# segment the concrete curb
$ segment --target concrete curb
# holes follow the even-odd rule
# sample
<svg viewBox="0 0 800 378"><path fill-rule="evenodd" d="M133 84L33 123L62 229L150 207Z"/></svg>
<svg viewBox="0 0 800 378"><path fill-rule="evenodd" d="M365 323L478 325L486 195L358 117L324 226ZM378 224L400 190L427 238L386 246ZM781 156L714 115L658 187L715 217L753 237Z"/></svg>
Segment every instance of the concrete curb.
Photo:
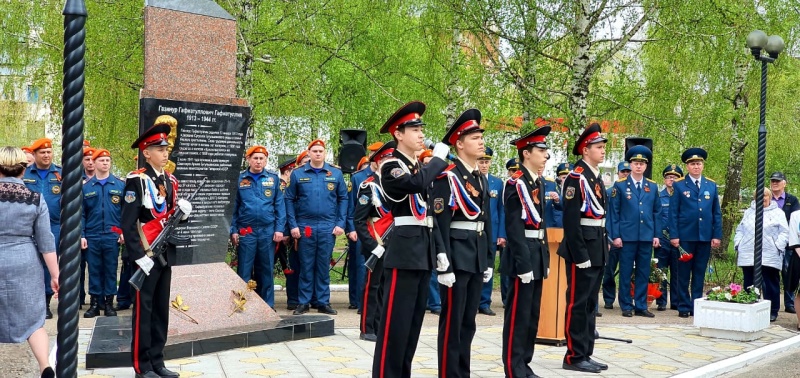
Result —
<svg viewBox="0 0 800 378"><path fill-rule="evenodd" d="M333 292L348 292L349 290L349 285L347 284L331 284L330 287L330 291ZM274 291L283 291L286 289L281 285L274 285Z"/></svg>
<svg viewBox="0 0 800 378"><path fill-rule="evenodd" d="M677 375L673 376L673 378L715 377L735 370L741 368L768 357L795 349L800 348L800 335L773 344L767 345L734 357L723 360Z"/></svg>

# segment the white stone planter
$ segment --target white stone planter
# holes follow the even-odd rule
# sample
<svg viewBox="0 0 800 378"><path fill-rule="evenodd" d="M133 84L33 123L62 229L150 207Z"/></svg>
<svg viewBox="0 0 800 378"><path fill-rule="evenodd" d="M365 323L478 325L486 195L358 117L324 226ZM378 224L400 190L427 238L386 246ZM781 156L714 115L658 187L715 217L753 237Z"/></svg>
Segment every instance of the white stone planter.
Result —
<svg viewBox="0 0 800 378"><path fill-rule="evenodd" d="M727 302L709 301L704 298L699 298L694 301L694 326L699 327L701 336L720 338L741 341L750 341L760 338L763 330L769 327L770 307L770 301L766 300L751 304L744 304Z"/></svg>

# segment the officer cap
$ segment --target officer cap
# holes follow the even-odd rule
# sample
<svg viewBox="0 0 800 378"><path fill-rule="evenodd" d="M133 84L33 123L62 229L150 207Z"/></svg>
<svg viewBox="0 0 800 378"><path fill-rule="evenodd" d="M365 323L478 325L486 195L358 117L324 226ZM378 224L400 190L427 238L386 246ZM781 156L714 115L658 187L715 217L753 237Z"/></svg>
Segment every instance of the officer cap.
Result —
<svg viewBox="0 0 800 378"><path fill-rule="evenodd" d="M167 115L161 115L155 120L154 125L141 134L137 140L131 145L131 149L136 149L143 150L151 146L164 146L169 145L168 140L168 135L173 127L177 127L177 121L174 117Z"/></svg>
<svg viewBox="0 0 800 378"><path fill-rule="evenodd" d="M631 170L630 165L628 162L623 161L618 163L617 172L625 171L629 171Z"/></svg>
<svg viewBox="0 0 800 378"><path fill-rule="evenodd" d="M551 129L550 125L545 125L538 128L519 138L513 140L509 143L513 145L519 150L531 145L540 148L545 149L549 148L545 140Z"/></svg>
<svg viewBox="0 0 800 378"><path fill-rule="evenodd" d="M295 165L297 166L301 165L302 160L308 155L308 150L304 150L297 156Z"/></svg>
<svg viewBox="0 0 800 378"><path fill-rule="evenodd" d="M255 145L253 146L252 146L246 150L246 157L250 157L252 154L257 153L261 153L265 155L268 158L269 154L265 147L260 145Z"/></svg>
<svg viewBox="0 0 800 378"><path fill-rule="evenodd" d="M294 168L296 163L296 159L292 158L292 159L285 160L285 161L279 164L278 168L280 172L280 173L284 173L286 170Z"/></svg>
<svg viewBox="0 0 800 378"><path fill-rule="evenodd" d="M518 158L511 158L513 159L509 159L506 164L506 169L509 170L513 169L517 170L519 169L519 165Z"/></svg>
<svg viewBox="0 0 800 378"><path fill-rule="evenodd" d="M404 105L393 114L380 129L380 133L387 133L392 134L401 126L424 126L424 124L420 118L424 113L426 108L425 104L419 101L413 101Z"/></svg>
<svg viewBox="0 0 800 378"><path fill-rule="evenodd" d="M666 177L668 175L675 175L679 177L683 177L683 173L681 168L678 166L674 164L669 164L671 165L666 166L662 172L662 177Z"/></svg>
<svg viewBox="0 0 800 378"><path fill-rule="evenodd" d="M90 147L84 147L83 150L83 155L84 157L89 156L93 156L93 154L95 151L95 149Z"/></svg>
<svg viewBox="0 0 800 378"><path fill-rule="evenodd" d="M92 160L96 160L101 157L111 157L110 152L106 149L93 149Z"/></svg>
<svg viewBox="0 0 800 378"><path fill-rule="evenodd" d="M707 158L707 152L701 148L696 147L687 149L683 154L681 158L684 163L688 163L694 161L705 161Z"/></svg>
<svg viewBox="0 0 800 378"><path fill-rule="evenodd" d="M469 109L462 113L446 132L442 140L443 143L453 146L460 137L477 132L481 132L485 131L480 127L481 113L478 109Z"/></svg>
<svg viewBox="0 0 800 378"><path fill-rule="evenodd" d="M376 151L382 147L384 143L379 141L371 144L367 147L367 150L371 152L375 152Z"/></svg>
<svg viewBox="0 0 800 378"><path fill-rule="evenodd" d="M562 163L557 166L557 175L567 174L574 168L573 164L569 163Z"/></svg>
<svg viewBox="0 0 800 378"><path fill-rule="evenodd" d="M601 134L601 126L597 123L592 123L584 130L580 136L576 141L572 151L573 155L579 156L582 155L583 148L584 148L592 144L608 141Z"/></svg>
<svg viewBox="0 0 800 378"><path fill-rule="evenodd" d="M325 148L325 142L320 139L316 139L309 143L308 147L307 145L307 150L310 150L312 147L317 146L323 146L321 147Z"/></svg>
<svg viewBox="0 0 800 378"><path fill-rule="evenodd" d="M652 159L652 151L645 146L641 145L637 145L630 148L626 152L625 156L625 160L629 162L638 161L649 163Z"/></svg>
<svg viewBox="0 0 800 378"><path fill-rule="evenodd" d="M491 160L493 156L493 151L489 146L485 147L484 155L483 156L478 159L480 160Z"/></svg>
<svg viewBox="0 0 800 378"><path fill-rule="evenodd" d="M423 162L425 158L434 156L432 154L432 150L428 149L426 149L419 155L418 160L421 162Z"/></svg>
<svg viewBox="0 0 800 378"><path fill-rule="evenodd" d="M32 151L36 151L40 149L48 148L52 148L52 140L48 138L41 138L36 140L31 144L30 148Z"/></svg>
<svg viewBox="0 0 800 378"><path fill-rule="evenodd" d="M381 148L374 152L370 158L370 161L377 162L386 157L392 156L397 146L396 141L391 141L384 144Z"/></svg>

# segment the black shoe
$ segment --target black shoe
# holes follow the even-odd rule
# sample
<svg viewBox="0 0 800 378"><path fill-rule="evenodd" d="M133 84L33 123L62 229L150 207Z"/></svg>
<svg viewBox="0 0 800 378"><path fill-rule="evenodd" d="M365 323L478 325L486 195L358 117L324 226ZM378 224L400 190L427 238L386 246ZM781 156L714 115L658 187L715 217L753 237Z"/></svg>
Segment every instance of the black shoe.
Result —
<svg viewBox="0 0 800 378"><path fill-rule="evenodd" d="M430 312L435 315L441 315L441 310L439 309L430 309Z"/></svg>
<svg viewBox="0 0 800 378"><path fill-rule="evenodd" d="M46 319L52 319L53 317L53 315L50 308L50 304L52 297L52 295L46 295Z"/></svg>
<svg viewBox="0 0 800 378"><path fill-rule="evenodd" d="M307 304L302 304L304 305L297 305L293 312L293 315L301 315L309 312L310 308L311 307Z"/></svg>
<svg viewBox="0 0 800 378"><path fill-rule="evenodd" d="M179 377L179 373L168 370L166 367L158 367L160 368L155 368L154 371L159 377L166 377L175 378Z"/></svg>
<svg viewBox="0 0 800 378"><path fill-rule="evenodd" d="M55 378L55 374L54 370L50 367L48 365L41 373L41 378Z"/></svg>
<svg viewBox="0 0 800 378"><path fill-rule="evenodd" d="M333 309L330 305L324 305L326 306L322 306L318 307L318 312L330 315L337 315L338 313L337 311Z"/></svg>
<svg viewBox="0 0 800 378"><path fill-rule="evenodd" d="M99 315L100 313L99 300L98 296L92 295L90 301L90 306L88 310L84 313L83 317L86 318L93 318Z"/></svg>
<svg viewBox="0 0 800 378"><path fill-rule="evenodd" d="M608 365L591 359L590 357L587 357L587 361L592 364L598 367L602 370L606 370L608 369Z"/></svg>
<svg viewBox="0 0 800 378"><path fill-rule="evenodd" d="M602 313L598 312L596 313L596 317L602 317L603 315Z"/></svg>
<svg viewBox="0 0 800 378"><path fill-rule="evenodd" d="M295 310L298 306L297 304L287 304L287 305L286 309L291 311Z"/></svg>
<svg viewBox="0 0 800 378"><path fill-rule="evenodd" d="M361 315L362 314L362 310L360 309L358 309L357 312L358 315Z"/></svg>
<svg viewBox="0 0 800 378"><path fill-rule="evenodd" d="M657 307L657 311L665 311L666 309L666 305L658 305Z"/></svg>
<svg viewBox="0 0 800 378"><path fill-rule="evenodd" d="M111 295L105 297L105 299L104 316L109 317L113 317L118 315L114 309L113 302L114 297L115 296Z"/></svg>
<svg viewBox="0 0 800 378"><path fill-rule="evenodd" d="M359 338L362 340L373 342L376 342L377 340L377 336L374 334L369 334L361 333Z"/></svg>
<svg viewBox="0 0 800 378"><path fill-rule="evenodd" d="M671 305L670 308L672 310L678 310L678 306L676 305Z"/></svg>
<svg viewBox="0 0 800 378"><path fill-rule="evenodd" d="M132 306L129 304L121 304L117 303L117 305L113 307L115 311L120 311L127 310Z"/></svg>
<svg viewBox="0 0 800 378"><path fill-rule="evenodd" d="M485 315L490 316L496 316L496 313L488 307L484 308L479 308L478 312Z"/></svg>
<svg viewBox="0 0 800 378"><path fill-rule="evenodd" d="M575 371L593 373L601 373L601 368L587 361L583 361L573 364L567 364L566 362L562 363L562 368L566 370L570 370Z"/></svg>
<svg viewBox="0 0 800 378"><path fill-rule="evenodd" d="M786 307L785 310L785 312L795 314L796 312L795 308L793 307Z"/></svg>
<svg viewBox="0 0 800 378"><path fill-rule="evenodd" d="M632 311L628 310L623 310L622 312L622 316L625 317L631 317L633 316Z"/></svg>
<svg viewBox="0 0 800 378"><path fill-rule="evenodd" d="M771 315L770 318L770 322L775 322L777 319L777 315Z"/></svg>
<svg viewBox="0 0 800 378"><path fill-rule="evenodd" d="M606 303L604 306L605 309L611 309L615 308L613 306L613 304Z"/></svg>
<svg viewBox="0 0 800 378"><path fill-rule="evenodd" d="M656 316L651 312L648 310L640 310L642 311L637 310L636 312L635 310L635 315L645 317L652 318Z"/></svg>
<svg viewBox="0 0 800 378"><path fill-rule="evenodd" d="M690 313L688 312L679 312L679 317L684 318L688 318L690 315Z"/></svg>
<svg viewBox="0 0 800 378"><path fill-rule="evenodd" d="M348 309L352 310L353 309L358 309L358 306L351 304L348 307Z"/></svg>
<svg viewBox="0 0 800 378"><path fill-rule="evenodd" d="M157 378L161 377L159 375L152 371L146 371L146 372L135 374L135 378Z"/></svg>

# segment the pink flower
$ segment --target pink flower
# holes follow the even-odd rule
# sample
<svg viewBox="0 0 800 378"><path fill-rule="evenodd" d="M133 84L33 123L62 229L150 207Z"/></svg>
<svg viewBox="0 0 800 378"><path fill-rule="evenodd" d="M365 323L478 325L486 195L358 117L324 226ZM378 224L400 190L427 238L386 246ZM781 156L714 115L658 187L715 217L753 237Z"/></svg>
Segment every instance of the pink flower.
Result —
<svg viewBox="0 0 800 378"><path fill-rule="evenodd" d="M729 286L729 287L732 292L737 292L741 291L742 287L743 286L733 283L732 282Z"/></svg>

